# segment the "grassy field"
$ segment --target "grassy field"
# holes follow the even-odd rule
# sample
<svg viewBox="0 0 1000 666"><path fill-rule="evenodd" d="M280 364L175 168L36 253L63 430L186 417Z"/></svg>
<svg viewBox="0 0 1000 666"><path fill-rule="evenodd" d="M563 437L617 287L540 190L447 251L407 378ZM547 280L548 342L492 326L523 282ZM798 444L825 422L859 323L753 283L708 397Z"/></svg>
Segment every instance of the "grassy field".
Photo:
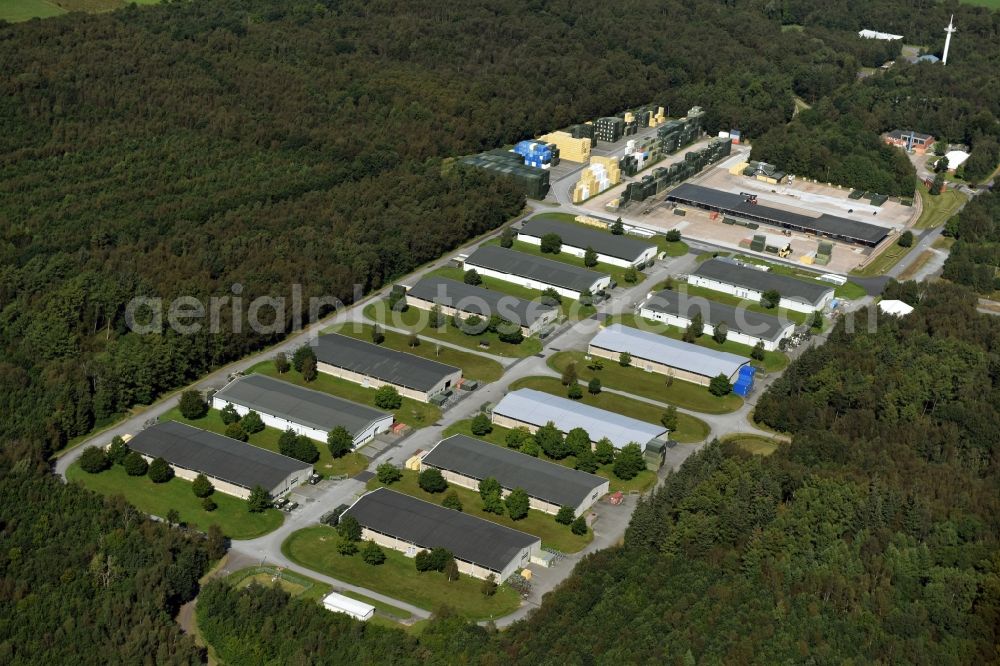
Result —
<svg viewBox="0 0 1000 666"><path fill-rule="evenodd" d="M610 492L620 491L625 492L644 492L656 482L656 476L652 471L644 470L634 478L626 481L614 477L611 464L600 467L594 474L610 480ZM448 426L442 433L443 438L456 434L462 434L484 440L500 446L506 446L505 439L510 429L494 426L492 432L484 436L480 435L473 435L471 431L471 420L463 420ZM572 456L559 460L551 459L542 452L539 457L545 460L571 468L575 466L576 458Z"/></svg>
<svg viewBox="0 0 1000 666"><path fill-rule="evenodd" d="M957 213L962 204L967 200L966 196L957 190L949 189L936 196L931 196L926 185L919 183L917 187L922 203L922 211L921 215L914 225L916 229L926 229L940 226Z"/></svg>
<svg viewBox="0 0 1000 666"><path fill-rule="evenodd" d="M226 576L225 581L236 588L245 588L255 583L262 586L270 587L276 584L291 596L306 599L312 599L318 601L330 592L331 588L328 584L306 577L294 572L284 571L271 566L243 568Z"/></svg>
<svg viewBox="0 0 1000 666"><path fill-rule="evenodd" d="M766 456L770 455L777 450L779 443L775 440L757 435L741 433L726 436L723 441L732 442L742 449L752 454Z"/></svg>
<svg viewBox="0 0 1000 666"><path fill-rule="evenodd" d="M587 535L579 536L572 533L568 526L555 522L554 516L535 510L530 510L525 518L515 521L508 517L486 512L481 508L482 502L479 492L451 484L448 491L454 490L461 500L464 513L539 537L544 545L562 552L573 553L580 551L592 540L592 532L588 531ZM419 487L416 471L403 470L403 479L391 485L392 489L435 504L440 504L446 493L430 494ZM384 486L376 478L368 482L368 490Z"/></svg>
<svg viewBox="0 0 1000 666"><path fill-rule="evenodd" d="M335 547L337 536L335 531L324 525L299 530L291 534L282 546L282 552L297 564L430 610L435 610L443 606L449 606L468 619L479 620L506 615L520 607L520 598L516 591L506 586L501 586L493 597L486 597L480 592L481 580L462 575L458 581L449 581L439 572L417 572L412 559L397 551L385 549L386 561L380 566L367 565L358 554L347 556L338 554Z"/></svg>
<svg viewBox="0 0 1000 666"><path fill-rule="evenodd" d="M901 247L896 242L888 247L876 258L863 269L859 270L852 270L849 274L861 277L872 277L882 275L888 271L903 259L914 247ZM913 243L916 244L916 238Z"/></svg>
<svg viewBox="0 0 1000 666"><path fill-rule="evenodd" d="M734 394L718 397L711 394L706 387L689 382L675 379L668 387L666 376L649 372L633 366L625 368L614 361L601 359L604 365L603 369L596 371L588 369L585 353L578 351L564 351L551 356L547 362L550 367L561 373L570 362L575 362L578 374L584 385L594 377L599 378L603 387L624 391L662 402L666 402L687 409L712 414L728 413L739 409L743 403L743 399Z"/></svg>
<svg viewBox="0 0 1000 666"><path fill-rule="evenodd" d="M755 264L768 266L773 273L785 275L816 284L817 273L797 268L789 265L769 262L755 257L744 255L737 255L740 260ZM828 285L833 287L837 298L847 300L854 300L862 298L868 294L862 286L848 280L844 285Z"/></svg>
<svg viewBox="0 0 1000 666"><path fill-rule="evenodd" d="M496 333L486 331L477 335L469 335L451 325L450 321L443 327L436 329L427 326L429 312L412 306L405 312L388 312L384 303L370 303L363 311L365 316L370 320L384 324L388 314L389 325L414 331L421 335L468 348L483 351L500 356L514 358L521 358L533 355L539 352L543 346L537 337L527 337L519 344L511 344L500 341ZM479 348L480 342L488 342L488 349ZM426 340L421 345L431 345Z"/></svg>
<svg viewBox="0 0 1000 666"><path fill-rule="evenodd" d="M160 0L0 0L0 20L6 20L10 22L26 21L32 18L47 18L64 14L73 11L80 11L90 13L104 12L118 9L132 2L140 5L157 4Z"/></svg>
<svg viewBox="0 0 1000 666"><path fill-rule="evenodd" d="M668 325L662 322L652 321L633 314L626 314L619 317L619 321L624 325L638 328L678 340L683 338L684 329ZM729 352L749 358L752 351L750 346L728 340L720 345L709 335L703 335L692 343L705 348ZM751 360L751 364L768 372L776 372L782 370L788 365L789 359L785 353L778 351L765 351L764 361Z"/></svg>
<svg viewBox="0 0 1000 666"><path fill-rule="evenodd" d="M326 443L313 441L321 457L314 465L316 471L324 475L331 476L342 475L353 476L367 467L368 461L362 454L355 452L338 459L332 458ZM175 407L160 417L160 421L167 420L176 421L224 435L226 427L218 410L210 409L207 415L201 419L191 420L185 418L180 414L179 407ZM266 427L263 431L249 435L249 443L256 446L267 449L280 454L278 442L282 432L274 428Z"/></svg>
<svg viewBox="0 0 1000 666"><path fill-rule="evenodd" d="M943 236L939 236L932 244L933 248L945 250L950 250L956 241L955 238Z"/></svg>
<svg viewBox="0 0 1000 666"><path fill-rule="evenodd" d="M409 335L388 330L384 330L385 339L381 346L408 353L441 363L461 368L464 378L478 380L484 383L495 381L503 375L503 367L496 361L482 356L422 341L417 347L409 347ZM332 327L323 332L335 332L369 342L372 338L373 325L349 323Z"/></svg>
<svg viewBox="0 0 1000 666"><path fill-rule="evenodd" d="M332 394L348 400L374 407L375 389L364 387L320 372L314 382L305 382L299 373L292 369L280 376L275 369L273 361L269 360L257 364L248 369L246 374L259 373L287 381L316 390ZM432 424L441 418L441 410L436 406L404 397L400 408L394 411L396 420L415 428L421 428Z"/></svg>
<svg viewBox="0 0 1000 666"><path fill-rule="evenodd" d="M179 512L181 522L205 532L212 523L218 525L226 535L233 539L253 539L276 529L283 523L283 514L274 508L258 514L248 512L246 501L218 492L211 496L218 506L216 510L207 513L201 506L202 501L192 493L191 483L176 477L163 484L155 484L147 477L132 477L127 475L122 467L116 465L98 474L88 474L75 463L67 469L67 479L77 481L87 488L106 496L122 495L142 512L163 518L171 508Z"/></svg>
<svg viewBox="0 0 1000 666"><path fill-rule="evenodd" d="M583 398L578 402L650 423L659 424L664 408L605 391L595 396L584 390ZM708 435L710 430L708 425L699 419L683 413L678 415L678 430L670 434L671 438L679 442L692 443L704 440ZM562 397L566 397L566 389L556 377L526 377L512 383L509 389L530 388Z"/></svg>
<svg viewBox="0 0 1000 666"><path fill-rule="evenodd" d="M488 276L481 276L482 282L481 286L501 293L508 294L531 301L541 298L542 292ZM583 319L593 314L597 310L592 306L581 306L577 301L563 297L560 308L563 316L572 316L576 319ZM452 267L443 267L433 271L431 274L463 282L464 270Z"/></svg>
<svg viewBox="0 0 1000 666"><path fill-rule="evenodd" d="M1000 9L1000 0L960 0L961 3L964 4L986 7L992 9Z"/></svg>
<svg viewBox="0 0 1000 666"><path fill-rule="evenodd" d="M898 281L904 281L912 279L916 273L926 265L935 254L932 250L924 250L917 257L898 277Z"/></svg>

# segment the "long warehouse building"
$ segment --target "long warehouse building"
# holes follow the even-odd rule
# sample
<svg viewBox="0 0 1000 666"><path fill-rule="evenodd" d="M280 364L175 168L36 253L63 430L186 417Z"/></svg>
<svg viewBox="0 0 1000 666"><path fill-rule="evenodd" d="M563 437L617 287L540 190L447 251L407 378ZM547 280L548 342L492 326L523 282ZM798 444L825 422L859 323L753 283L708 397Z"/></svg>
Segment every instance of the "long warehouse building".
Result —
<svg viewBox="0 0 1000 666"><path fill-rule="evenodd" d="M428 311L436 305L444 316L451 316L457 313L467 316L474 315L488 319L494 314L521 327L523 335L528 336L538 332L556 320L559 314L558 307L537 301L533 301L453 280L432 275L423 278L406 291L406 304Z"/></svg>
<svg viewBox="0 0 1000 666"><path fill-rule="evenodd" d="M539 538L456 510L450 509L385 488L379 488L363 495L343 513L342 517L353 516L362 528L362 538L413 557L420 551L441 547L451 551L461 573L482 579L495 575L497 583L502 583L513 574L529 564L533 556L541 556L541 543Z"/></svg>
<svg viewBox="0 0 1000 666"><path fill-rule="evenodd" d="M517 239L540 247L543 236L550 234L558 235L562 242L561 251L583 258L588 247L596 252L598 261L612 265L623 267L633 266L641 267L657 256L657 246L649 242L588 227L578 224L549 219L540 216L527 221L518 232Z"/></svg>
<svg viewBox="0 0 1000 666"><path fill-rule="evenodd" d="M393 414L263 375L253 374L236 378L213 396L212 407L220 410L231 404L242 417L250 411L258 412L264 424L284 431L289 429L325 444L330 432L340 425L351 434L354 448L360 447L379 434L391 430L394 419Z"/></svg>
<svg viewBox="0 0 1000 666"><path fill-rule="evenodd" d="M654 333L618 324L614 324L600 331L590 342L588 349L590 355L618 361L622 353L629 353L633 367L706 386L710 383L711 379L721 374L734 383L743 367L749 365L750 360L735 354L709 349Z"/></svg>
<svg viewBox="0 0 1000 666"><path fill-rule="evenodd" d="M480 274L516 284L530 289L543 290L551 288L561 295L569 298L578 300L583 292L588 291L593 294L609 288L611 280L609 275L569 264L493 245L483 245L464 260L465 269L473 268Z"/></svg>
<svg viewBox="0 0 1000 666"><path fill-rule="evenodd" d="M421 458L421 470L431 468L438 469L449 483L478 491L480 481L492 477L502 486L504 497L517 487L522 489L529 495L530 508L554 515L564 506L573 507L575 516L581 515L601 497L609 492L609 480L601 477L547 461L504 447L463 435L455 435L442 440Z"/></svg>
<svg viewBox="0 0 1000 666"><path fill-rule="evenodd" d="M640 317L661 322L680 328L688 328L696 314L700 313L704 324L704 334L713 335L717 326L723 323L728 331L726 339L750 346L760 343L766 351L775 351L782 340L791 336L795 328L794 322L743 308L738 308L725 304L673 290L663 290L653 295L640 306Z"/></svg>
<svg viewBox="0 0 1000 666"><path fill-rule="evenodd" d="M550 422L564 434L577 427L586 430L593 444L606 437L617 449L632 443L637 443L643 451L653 440L666 441L668 430L661 425L653 424L532 389L517 389L506 394L492 409L492 422L500 427L513 428L525 427L533 433Z"/></svg>
<svg viewBox="0 0 1000 666"><path fill-rule="evenodd" d="M888 234L888 228L828 214L813 217L778 208L749 202L741 195L687 183L678 186L667 195L667 200L721 213L725 215L788 229L825 236L833 239L874 247L878 245Z"/></svg>
<svg viewBox="0 0 1000 666"><path fill-rule="evenodd" d="M805 281L772 272L742 266L727 258L716 258L704 262L688 276L688 283L756 302L760 301L764 293L776 290L780 296L778 307L804 313L809 313L824 309L834 298L834 289L827 285Z"/></svg>
<svg viewBox="0 0 1000 666"><path fill-rule="evenodd" d="M163 458L171 467L177 477L191 481L202 473L209 479L217 491L245 499L254 487L261 486L273 497L281 495L308 480L313 471L313 465L227 437L173 421L165 421L152 426L142 431L128 441L129 448L139 453L149 462L156 458Z"/></svg>
<svg viewBox="0 0 1000 666"><path fill-rule="evenodd" d="M386 385L394 386L401 395L423 402L429 402L431 397L454 387L460 383L462 374L461 369L408 353L395 350L339 334L326 334L318 337L314 347L318 371L351 381L364 387L377 388Z"/></svg>

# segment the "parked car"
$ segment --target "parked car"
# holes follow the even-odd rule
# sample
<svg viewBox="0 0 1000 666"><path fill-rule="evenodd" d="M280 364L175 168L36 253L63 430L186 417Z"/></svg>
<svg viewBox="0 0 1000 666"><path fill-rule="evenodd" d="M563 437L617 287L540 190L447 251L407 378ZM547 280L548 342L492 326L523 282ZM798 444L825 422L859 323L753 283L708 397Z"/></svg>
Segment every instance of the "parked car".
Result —
<svg viewBox="0 0 1000 666"><path fill-rule="evenodd" d="M273 504L274 508L282 509L287 503L289 499L282 497L280 497L273 500Z"/></svg>
<svg viewBox="0 0 1000 666"><path fill-rule="evenodd" d="M293 501L289 501L284 505L283 510L287 512L290 512L295 509L299 506L297 502Z"/></svg>

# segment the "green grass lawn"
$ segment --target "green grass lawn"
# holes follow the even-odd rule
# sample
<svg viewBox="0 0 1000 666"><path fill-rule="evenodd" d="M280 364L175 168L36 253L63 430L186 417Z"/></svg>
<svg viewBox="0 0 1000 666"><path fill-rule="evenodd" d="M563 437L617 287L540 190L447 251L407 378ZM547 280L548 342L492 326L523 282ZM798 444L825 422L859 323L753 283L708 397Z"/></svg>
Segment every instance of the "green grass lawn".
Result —
<svg viewBox="0 0 1000 666"><path fill-rule="evenodd" d="M650 423L659 424L664 408L605 391L594 396L584 390L583 398L578 402ZM690 415L681 413L678 420L678 430L670 434L672 439L684 443L692 443L702 441L708 436L710 429L706 423ZM510 389L529 388L564 397L567 391L558 378L550 377L525 377L511 384Z"/></svg>
<svg viewBox="0 0 1000 666"><path fill-rule="evenodd" d="M656 333L677 340L682 340L684 329L647 319L634 314L623 314L618 318L621 324ZM729 352L749 358L753 347L728 340L720 345L709 335L703 335L692 343L705 348ZM751 358L751 364L768 372L776 372L784 369L789 363L788 355L779 351L765 351L765 356L762 362Z"/></svg>
<svg viewBox="0 0 1000 666"><path fill-rule="evenodd" d="M564 351L551 356L546 363L560 374L570 362L575 362L579 377L584 385L594 377L599 378L603 387L616 389L692 410L712 414L728 413L739 409L743 403L743 399L733 393L720 398L711 394L707 387L676 379L668 386L666 376L657 373L647 372L634 366L626 368L611 360L601 359L604 367L598 371L589 370L584 352L576 351Z"/></svg>
<svg viewBox="0 0 1000 666"><path fill-rule="evenodd" d="M387 304L383 301L367 305L362 313L370 320L385 324L386 314L389 320L388 325L415 331L420 335L476 350L483 351L500 356L514 358L521 358L537 354L542 348L541 342L534 336L525 338L520 344L512 344L501 341L496 333L486 331L477 335L469 335L451 325L450 321L443 327L436 329L427 326L429 311L410 306L405 312L388 312ZM480 349L479 342L488 342L488 349ZM420 346L432 344L423 340Z"/></svg>
<svg viewBox="0 0 1000 666"><path fill-rule="evenodd" d="M950 250L954 244L956 240L955 238L943 236L939 236L932 244L933 248L945 250Z"/></svg>
<svg viewBox="0 0 1000 666"><path fill-rule="evenodd" d="M451 484L445 493L430 494L421 489L418 483L418 473L411 470L403 470L403 479L390 485L392 489L439 505L447 492L454 490L461 500L464 513L474 516L539 537L544 545L565 553L574 553L583 549L593 538L591 530L584 537L573 534L567 525L560 524L555 521L554 516L532 509L525 518L515 521L505 515L501 516L487 512L481 509L482 502L479 492ZM367 483L369 490L384 486L376 478Z"/></svg>
<svg viewBox="0 0 1000 666"><path fill-rule="evenodd" d="M46 0L0 0L0 20L5 20L11 22L20 22L35 18L47 18L63 14L67 11L54 3Z"/></svg>
<svg viewBox="0 0 1000 666"><path fill-rule="evenodd" d="M777 450L779 444L776 440L752 434L740 433L736 433L723 438L724 441L731 442L742 449L752 454L764 456L769 456Z"/></svg>
<svg viewBox="0 0 1000 666"><path fill-rule="evenodd" d="M940 195L931 196L926 185L919 183L917 187L922 204L922 214L913 226L917 229L926 229L940 226L957 213L962 204L966 201L967 197L957 190L951 189L944 190Z"/></svg>
<svg viewBox="0 0 1000 666"><path fill-rule="evenodd" d="M811 315L778 307L770 309L764 307L758 302L745 299L729 294L717 291L704 287L684 283L676 284L676 289L693 297L697 296L736 307L743 307L747 310L784 318L796 324L804 324Z"/></svg>
<svg viewBox="0 0 1000 666"><path fill-rule="evenodd" d="M245 588L255 583L268 588L276 584L289 594L294 597L319 601L331 591L331 586L327 584L291 571L281 570L272 566L250 567L238 570L226 576L225 581L232 586L239 588Z"/></svg>
<svg viewBox="0 0 1000 666"><path fill-rule="evenodd" d="M88 474L75 463L67 469L67 478L71 481L77 481L90 490L107 496L120 495L143 512L164 518L170 509L177 510L183 523L203 531L213 524L218 525L226 535L233 539L252 539L273 531L282 524L283 514L274 508L258 514L248 512L246 501L218 492L211 496L218 506L216 510L207 513L201 506L202 501L192 493L191 483L176 477L163 484L155 484L147 477L132 477L127 475L122 467L116 465L98 474Z"/></svg>
<svg viewBox="0 0 1000 666"><path fill-rule="evenodd" d="M623 480L616 477L612 470L613 465L609 464L600 467L594 474L609 480L610 492L620 491L625 492L643 492L653 485L657 479L655 473L649 470L644 470L631 480ZM480 439L501 446L506 446L506 439L509 429L494 425L492 432L486 435L474 435L471 431L471 419L457 422L447 427L442 433L442 439L455 434L462 434ZM572 468L576 465L576 459L574 455L560 460L550 458L542 452L539 456L544 460Z"/></svg>
<svg viewBox="0 0 1000 666"><path fill-rule="evenodd" d="M901 247L896 242L889 246L876 258L861 270L852 270L849 274L861 277L871 277L883 275L903 259L914 247ZM914 245L917 243L915 238Z"/></svg>
<svg viewBox="0 0 1000 666"><path fill-rule="evenodd" d="M458 581L448 581L440 572L416 572L414 560L399 552L383 547L387 560L381 565L375 566L364 563L359 553L352 556L343 556L336 552L337 533L324 525L297 530L282 544L282 552L299 565L407 602L431 611L447 606L471 620L479 620L508 615L520 606L520 598L516 591L503 584L492 598L481 594L481 580L464 575Z"/></svg>
<svg viewBox="0 0 1000 666"><path fill-rule="evenodd" d="M374 402L375 389L367 388L327 374L319 373L313 382L305 382L299 373L292 369L284 374L278 374L274 367L273 361L267 360L257 364L248 369L246 374L259 373L327 393L368 406L375 407ZM434 423L441 418L441 410L436 406L404 397L400 408L394 411L396 420L415 428L425 427Z"/></svg>
<svg viewBox="0 0 1000 666"><path fill-rule="evenodd" d="M389 330L384 330L385 339L381 346L408 353L442 363L461 368L464 378L478 380L483 383L494 382L503 375L503 367L496 361L482 356L427 342L422 342L416 347L409 347L409 336ZM346 323L339 324L324 331L338 333L369 342L372 338L373 324L364 324Z"/></svg>
<svg viewBox="0 0 1000 666"><path fill-rule="evenodd" d="M320 455L319 459L314 465L316 472L328 476L346 475L353 476L367 467L369 461L362 454L355 452L338 459L332 458L326 443L313 441ZM201 419L190 420L182 417L179 407L175 407L160 417L161 421L169 420L176 421L223 435L226 427L218 410L212 409ZM282 433L277 429L266 426L263 431L249 435L248 443L280 454L278 441Z"/></svg>
<svg viewBox="0 0 1000 666"><path fill-rule="evenodd" d="M756 257L739 255L740 260L755 264L768 266L773 273L785 275L813 283L817 282L817 273L801 269L789 265L769 262ZM868 294L861 286L856 283L849 281L842 285L828 285L835 289L835 296L840 299L853 300L862 298Z"/></svg>

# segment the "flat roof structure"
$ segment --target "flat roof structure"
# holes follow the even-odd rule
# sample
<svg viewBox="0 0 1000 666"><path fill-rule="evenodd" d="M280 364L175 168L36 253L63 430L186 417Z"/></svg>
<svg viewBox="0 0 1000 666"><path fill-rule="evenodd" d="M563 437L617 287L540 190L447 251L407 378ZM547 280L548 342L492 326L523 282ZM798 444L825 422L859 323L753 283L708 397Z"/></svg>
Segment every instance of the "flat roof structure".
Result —
<svg viewBox="0 0 1000 666"><path fill-rule="evenodd" d="M138 433L128 443L129 448L143 455L154 458L161 457L171 464L248 489L258 485L270 490L280 484L292 474L298 471L312 469L312 465L237 440L173 421L165 421L152 426Z"/></svg>
<svg viewBox="0 0 1000 666"><path fill-rule="evenodd" d="M366 620L372 617L376 609L371 605L336 592L332 592L323 598L322 602L325 608L331 611L344 613L362 621Z"/></svg>
<svg viewBox="0 0 1000 666"><path fill-rule="evenodd" d="M421 279L407 291L407 295L430 302L487 317L495 313L505 319L521 326L529 327L541 316L552 312L557 307L537 301L531 301L500 292L446 278L431 275Z"/></svg>
<svg viewBox="0 0 1000 666"><path fill-rule="evenodd" d="M461 369L415 355L366 342L349 336L332 333L318 336L314 349L318 361L386 382L418 391L429 391L439 384L443 379L457 372Z"/></svg>
<svg viewBox="0 0 1000 666"><path fill-rule="evenodd" d="M874 247L888 235L888 230L884 227L824 213L817 218L761 204L750 203L741 195L687 183L678 186L667 195L667 200L719 211L726 214L781 227L819 234L833 238Z"/></svg>
<svg viewBox="0 0 1000 666"><path fill-rule="evenodd" d="M218 399L282 418L301 425L328 432L338 426L342 426L354 435L367 429L376 422L392 416L390 413L263 375L254 374L236 378L213 396Z"/></svg>
<svg viewBox="0 0 1000 666"><path fill-rule="evenodd" d="M785 331L791 322L783 321L777 317L721 303L705 298L692 296L673 290L663 290L650 297L641 307L653 311L690 319L697 313L701 313L703 320L713 326L723 323L731 330L767 340L775 340Z"/></svg>
<svg viewBox="0 0 1000 666"><path fill-rule="evenodd" d="M379 488L363 495L341 516L353 516L362 527L415 545L428 550L438 547L446 548L458 559L501 573L523 549L538 543L540 538L461 512L450 509L385 488Z"/></svg>
<svg viewBox="0 0 1000 666"><path fill-rule="evenodd" d="M551 233L557 234L565 245L583 249L590 247L602 254L631 262L637 261L648 249L657 247L651 243L622 235L615 235L607 231L601 231L595 228L588 228L577 224L536 217L525 222L517 233L538 238Z"/></svg>
<svg viewBox="0 0 1000 666"><path fill-rule="evenodd" d="M627 352L635 357L646 359L703 376L712 377L722 374L730 378L737 373L742 366L749 363L749 359L735 354L709 349L654 333L618 324L614 324L602 330L590 341L590 345L614 352Z"/></svg>
<svg viewBox="0 0 1000 666"><path fill-rule="evenodd" d="M923 142L925 142L933 138L933 135L916 131L896 129L886 133L887 137L898 140L903 140L911 138Z"/></svg>
<svg viewBox="0 0 1000 666"><path fill-rule="evenodd" d="M493 245L482 245L465 260L466 265L473 268L478 266L498 272L520 277L578 292L582 292L593 287L596 281L606 278L606 274L557 261Z"/></svg>
<svg viewBox="0 0 1000 666"><path fill-rule="evenodd" d="M775 290L784 298L818 307L834 289L827 285L812 283L769 271L759 270L742 266L724 258L716 258L705 261L691 274L711 280L731 284L763 293L770 290Z"/></svg>
<svg viewBox="0 0 1000 666"><path fill-rule="evenodd" d="M591 496L594 490L606 484L607 480L601 477L547 461L504 447L463 435L454 435L441 441L422 458L425 465L449 471L479 480L492 477L505 489L523 488L528 495L556 505L577 507Z"/></svg>
<svg viewBox="0 0 1000 666"><path fill-rule="evenodd" d="M551 421L560 431L567 432L577 427L585 429L594 442L607 437L618 449L634 441L644 448L646 443L667 433L666 428L639 420L532 389L519 389L506 394L493 408L493 413L522 422L541 427Z"/></svg>

